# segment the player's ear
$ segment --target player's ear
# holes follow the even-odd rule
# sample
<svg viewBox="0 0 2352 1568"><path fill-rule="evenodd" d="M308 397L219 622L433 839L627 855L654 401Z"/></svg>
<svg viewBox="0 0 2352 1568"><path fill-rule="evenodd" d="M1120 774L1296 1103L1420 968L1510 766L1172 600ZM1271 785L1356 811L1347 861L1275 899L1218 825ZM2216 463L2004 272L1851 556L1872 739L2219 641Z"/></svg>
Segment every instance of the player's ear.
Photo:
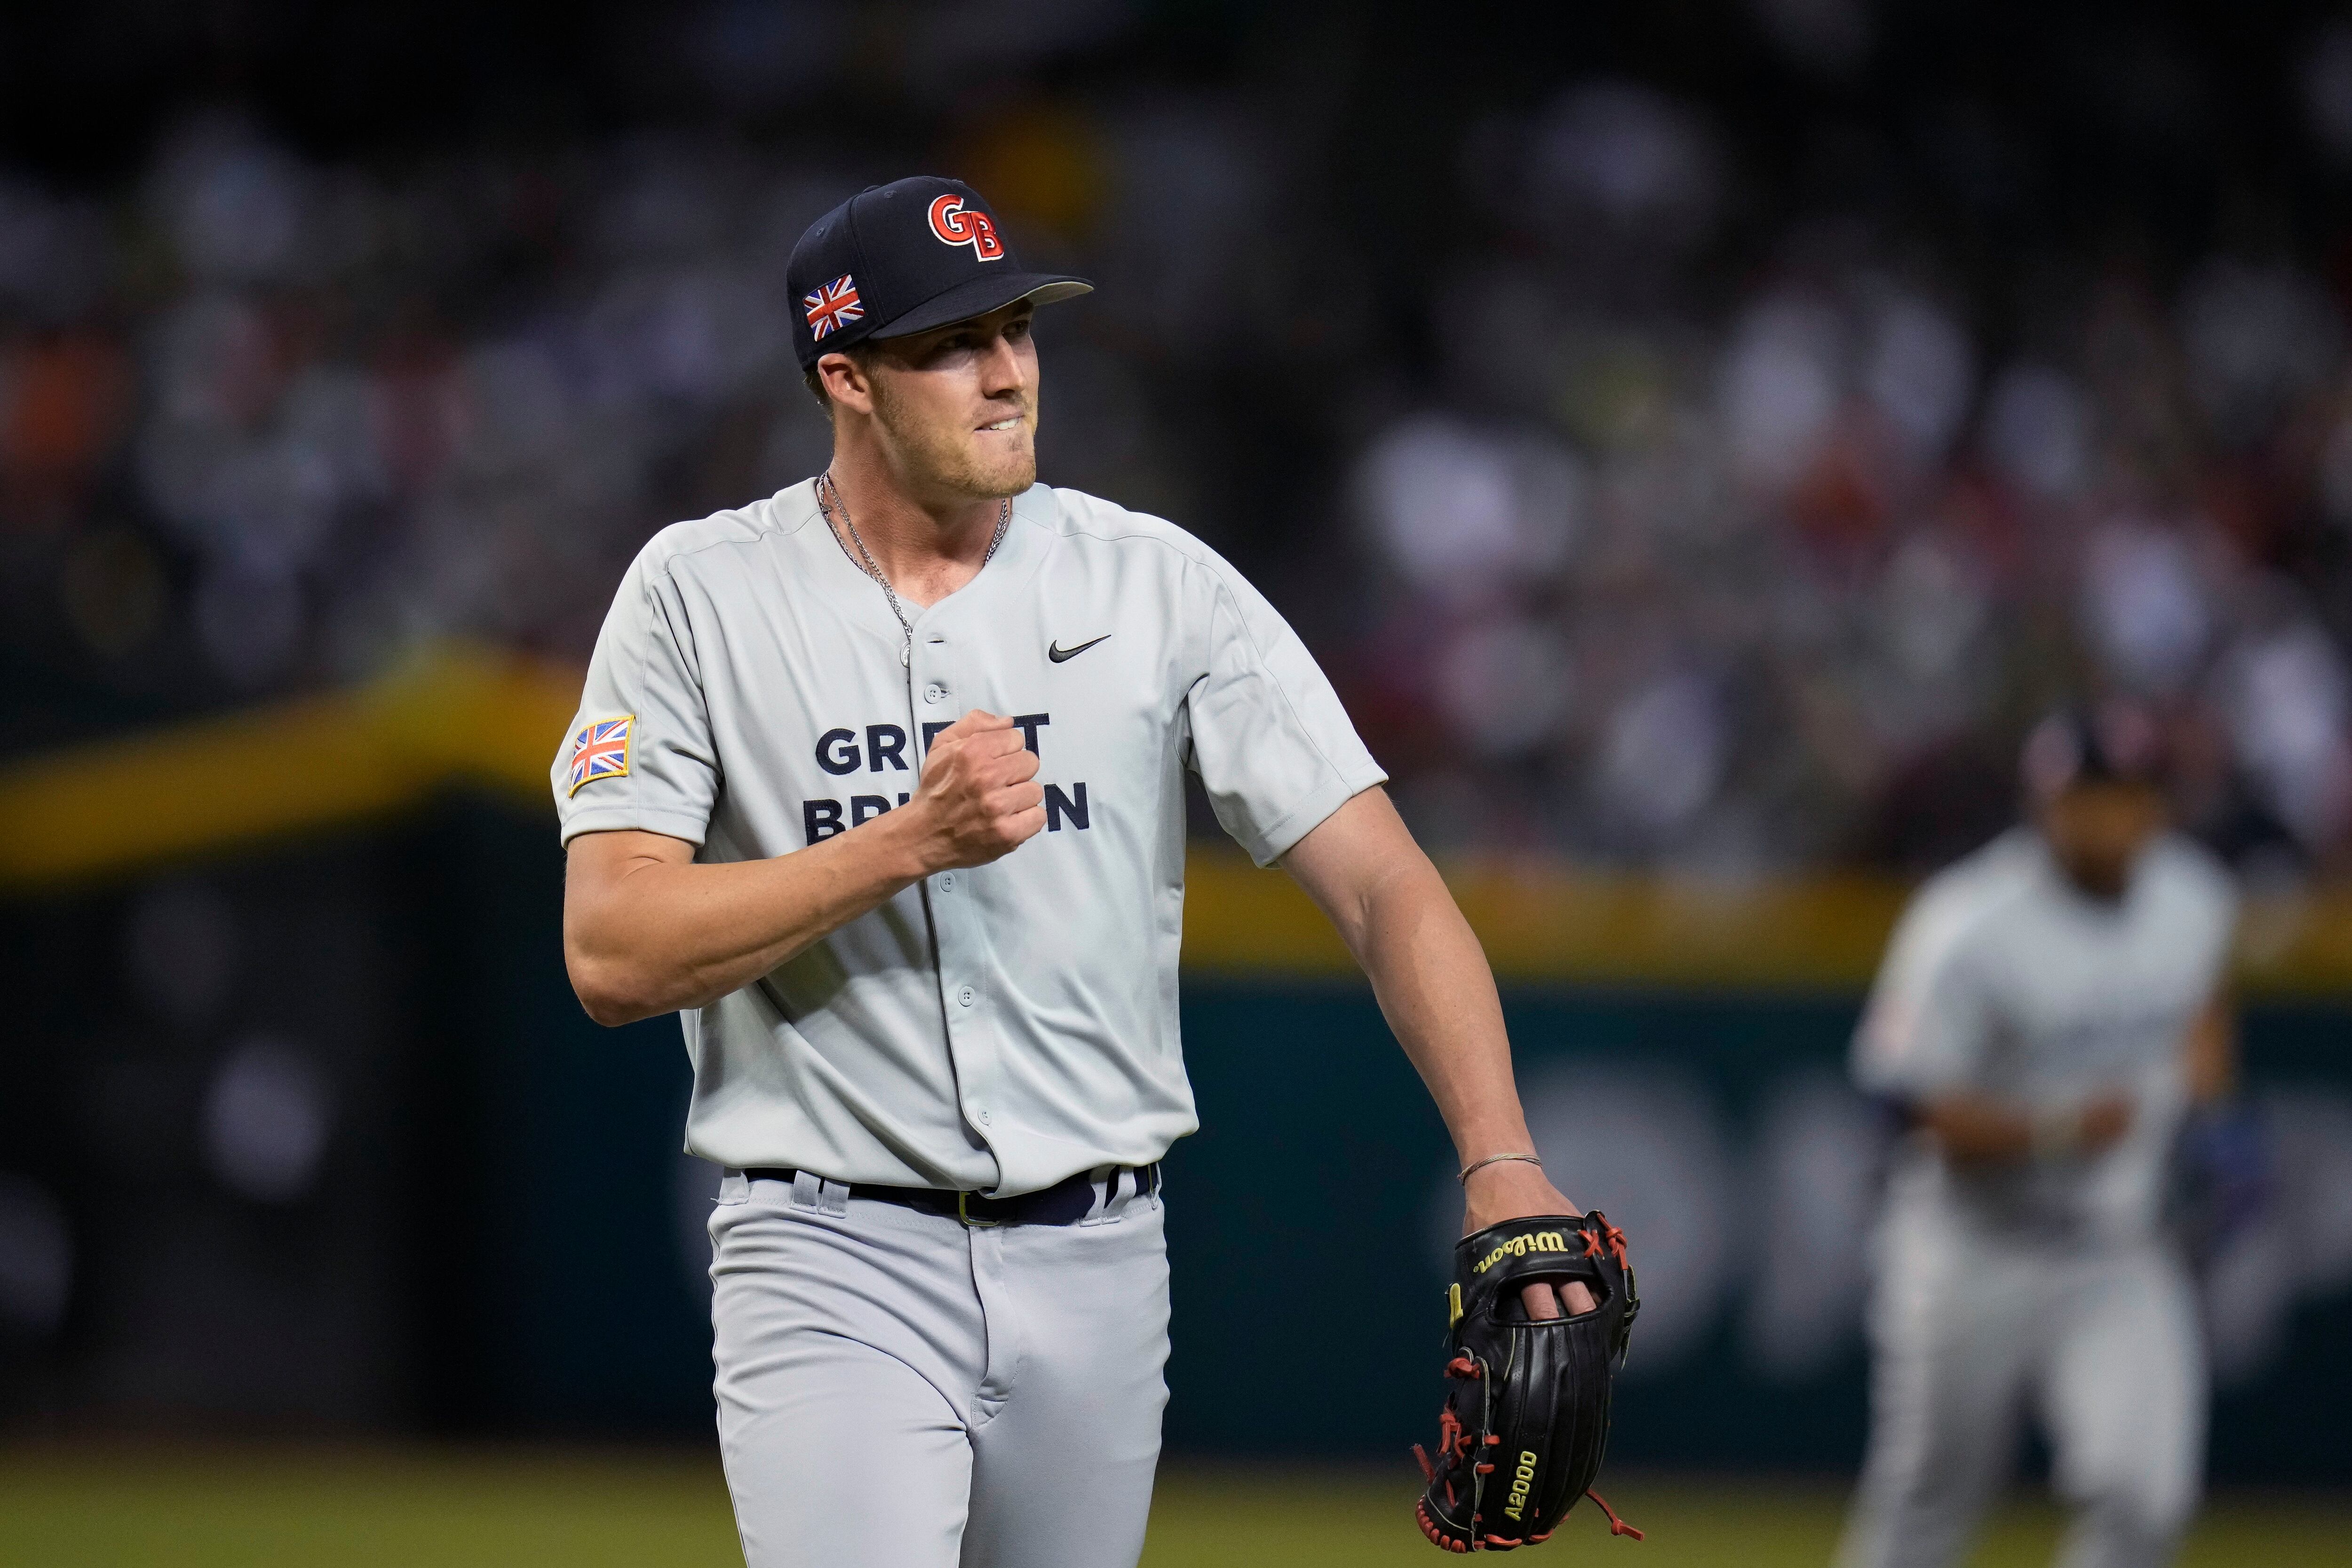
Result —
<svg viewBox="0 0 2352 1568"><path fill-rule="evenodd" d="M828 402L864 414L871 414L873 404L869 359L866 354L839 352L824 354L812 368Z"/></svg>

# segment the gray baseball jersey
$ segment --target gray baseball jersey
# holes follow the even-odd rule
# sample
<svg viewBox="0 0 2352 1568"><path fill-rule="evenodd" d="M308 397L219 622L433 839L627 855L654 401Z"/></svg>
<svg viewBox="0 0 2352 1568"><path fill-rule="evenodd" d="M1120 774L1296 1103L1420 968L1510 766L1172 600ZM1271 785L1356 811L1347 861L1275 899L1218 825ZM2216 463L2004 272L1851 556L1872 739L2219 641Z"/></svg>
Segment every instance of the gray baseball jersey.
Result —
<svg viewBox="0 0 2352 1568"><path fill-rule="evenodd" d="M1094 1167L1148 1163L1198 1124L1180 1049L1177 1002L1185 842L1182 770L1198 772L1221 822L1262 865L1277 858L1353 795L1383 781L1328 682L1281 616L1217 554L1176 526L1071 490L1037 486L1018 498L999 551L966 587L912 616L911 660L883 591L842 551L804 481L761 502L663 530L631 565L598 638L578 716L552 770L563 835L638 828L690 841L706 862L789 854L907 803L934 734L971 708L1013 715L1041 761L1045 830L996 863L929 877L756 982L682 1017L694 1074L687 1149L725 1166L803 1168L839 1181L1024 1194Z"/></svg>
<svg viewBox="0 0 2352 1568"><path fill-rule="evenodd" d="M2162 837L2145 853L2120 903L2106 905L2078 891L2057 867L2037 834L2019 829L1931 879L1899 922L1854 1044L1854 1074L1865 1089L1913 1099L1956 1090L1976 1091L2033 1106L2073 1104L2106 1090L2130 1094L2137 1112L2126 1138L2100 1156L1971 1172L1951 1166L1921 1139L1902 1153L1890 1195L1893 1215L1959 1223L1979 1233L2023 1232L2116 1243L2147 1238L2156 1227L2165 1159L2186 1102L2182 1052L2190 1022L2221 984L2233 932L2236 898L2227 872L2207 851L2179 837Z"/></svg>

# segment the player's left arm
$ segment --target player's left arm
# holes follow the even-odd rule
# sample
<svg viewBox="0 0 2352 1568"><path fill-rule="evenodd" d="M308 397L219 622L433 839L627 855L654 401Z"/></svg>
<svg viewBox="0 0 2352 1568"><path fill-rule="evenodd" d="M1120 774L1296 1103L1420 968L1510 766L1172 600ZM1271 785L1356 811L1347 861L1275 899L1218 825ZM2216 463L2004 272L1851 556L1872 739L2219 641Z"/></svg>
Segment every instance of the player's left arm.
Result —
<svg viewBox="0 0 2352 1568"><path fill-rule="evenodd" d="M1495 1153L1534 1152L1517 1091L1496 986L1482 948L1448 889L1381 787L1355 795L1280 857L1280 863L1327 914L1370 979L1385 1017L1433 1095L1465 1168ZM1520 1216L1580 1213L1534 1163L1512 1160L1484 1166L1466 1178L1465 1234ZM1530 1286L1527 1309L1535 1318L1556 1315L1549 1285ZM1579 1313L1595 1305L1582 1284L1569 1285L1568 1310Z"/></svg>
<svg viewBox="0 0 2352 1568"><path fill-rule="evenodd" d="M2235 1090L2238 1074L2239 1050L2234 1010L2226 994L2217 993L2194 1017L2184 1042L2183 1058L2189 1099L2193 1105L2205 1106L2221 1102Z"/></svg>

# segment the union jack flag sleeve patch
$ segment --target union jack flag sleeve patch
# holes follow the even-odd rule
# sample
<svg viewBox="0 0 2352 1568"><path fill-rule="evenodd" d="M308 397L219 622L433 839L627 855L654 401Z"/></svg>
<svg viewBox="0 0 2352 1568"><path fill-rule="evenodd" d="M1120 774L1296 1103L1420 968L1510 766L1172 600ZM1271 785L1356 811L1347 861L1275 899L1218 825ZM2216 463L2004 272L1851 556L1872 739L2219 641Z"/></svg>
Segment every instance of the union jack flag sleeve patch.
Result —
<svg viewBox="0 0 2352 1568"><path fill-rule="evenodd" d="M626 776L630 772L634 714L590 722L572 736L572 752L569 767L569 795L574 794L588 782Z"/></svg>

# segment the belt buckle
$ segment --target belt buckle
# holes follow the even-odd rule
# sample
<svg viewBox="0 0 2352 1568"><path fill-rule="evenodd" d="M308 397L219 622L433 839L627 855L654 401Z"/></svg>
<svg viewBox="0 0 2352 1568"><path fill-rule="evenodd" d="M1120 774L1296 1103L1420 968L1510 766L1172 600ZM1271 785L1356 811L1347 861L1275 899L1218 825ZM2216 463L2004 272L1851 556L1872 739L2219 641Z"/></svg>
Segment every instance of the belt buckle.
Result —
<svg viewBox="0 0 2352 1568"><path fill-rule="evenodd" d="M969 1200L971 1195L969 1192L958 1190L957 1217L967 1228L993 1228L1002 1226L1005 1221L973 1217L969 1211Z"/></svg>

